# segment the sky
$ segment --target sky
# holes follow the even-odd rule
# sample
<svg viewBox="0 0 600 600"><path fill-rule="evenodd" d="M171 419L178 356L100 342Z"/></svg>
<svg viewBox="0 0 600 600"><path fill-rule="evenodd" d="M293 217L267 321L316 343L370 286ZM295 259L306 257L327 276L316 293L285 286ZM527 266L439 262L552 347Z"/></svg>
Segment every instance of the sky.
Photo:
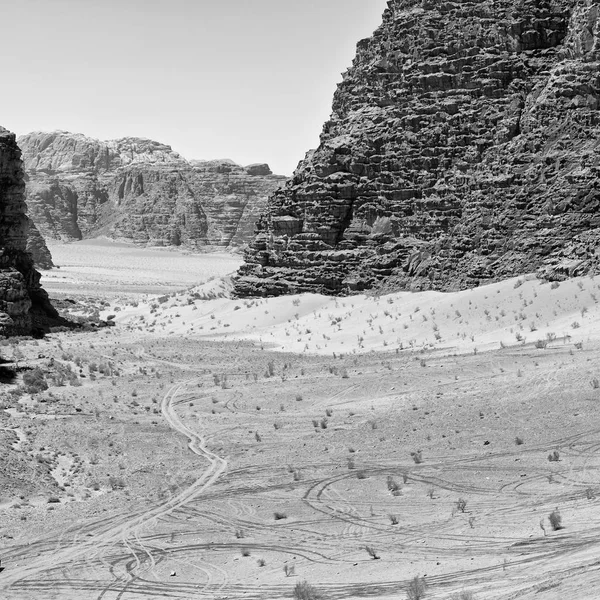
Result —
<svg viewBox="0 0 600 600"><path fill-rule="evenodd" d="M332 97L341 75L352 63L357 42L373 33L387 4L386 0L20 0L3 4L3 91L0 101L0 125L20 135L33 131L66 130L105 140L128 136L146 137L168 144L187 159L230 158L241 164L268 162L275 173L289 176L308 150L317 146L322 125L330 116Z"/></svg>

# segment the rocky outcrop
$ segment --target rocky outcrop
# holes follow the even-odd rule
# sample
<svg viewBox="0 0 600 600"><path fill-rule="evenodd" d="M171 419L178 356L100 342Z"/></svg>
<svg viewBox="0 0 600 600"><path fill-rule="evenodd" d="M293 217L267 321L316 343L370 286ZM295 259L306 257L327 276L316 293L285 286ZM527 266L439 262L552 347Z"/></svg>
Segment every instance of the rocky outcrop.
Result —
<svg viewBox="0 0 600 600"><path fill-rule="evenodd" d="M40 285L40 275L34 268L32 257L26 250L29 223L26 211L21 153L16 143L15 135L0 127L0 335L29 334L42 327L47 317L58 317L49 302L47 295Z"/></svg>
<svg viewBox="0 0 600 600"><path fill-rule="evenodd" d="M55 266L53 262L51 253L47 246L45 241L34 223L28 218L28 229L26 250L32 257L36 267L43 270L50 270Z"/></svg>
<svg viewBox="0 0 600 600"><path fill-rule="evenodd" d="M103 142L77 134L56 132L52 133L33 133L19 138L27 174L27 199L31 218L46 238L69 241L103 235L144 245L181 246L196 250L207 248L232 248L251 239L255 220L266 205L266 198L286 179L272 174L267 164L254 164L244 168L230 161L187 161L169 147L151 140L132 138Z"/></svg>
<svg viewBox="0 0 600 600"><path fill-rule="evenodd" d="M324 126L318 149L309 152L283 190L273 193L235 285L240 295L263 295L307 291L335 294L385 286L401 289L460 289L530 271L551 279L600 271L600 93L599 0L391 0L373 37L358 42L356 58L335 93L331 118Z"/></svg>

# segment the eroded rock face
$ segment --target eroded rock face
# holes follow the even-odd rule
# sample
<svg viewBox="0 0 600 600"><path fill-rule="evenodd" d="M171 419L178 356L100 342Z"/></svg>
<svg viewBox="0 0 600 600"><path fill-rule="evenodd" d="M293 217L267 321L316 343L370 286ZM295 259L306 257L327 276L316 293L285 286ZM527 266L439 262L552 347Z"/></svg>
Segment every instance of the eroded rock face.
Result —
<svg viewBox="0 0 600 600"><path fill-rule="evenodd" d="M144 245L175 245L193 249L234 247L250 240L258 214L265 208L267 196L285 181L284 177L273 175L267 165L257 164L244 168L230 161L187 161L168 146L147 139L131 138L103 142L77 134L56 132L52 133L33 133L19 138L27 174L27 198L31 217L45 237L68 241L104 235Z"/></svg>
<svg viewBox="0 0 600 600"><path fill-rule="evenodd" d="M45 241L36 226L29 218L26 251L30 253L37 268L44 270L50 270L55 266L53 262L51 253L47 246Z"/></svg>
<svg viewBox="0 0 600 600"><path fill-rule="evenodd" d="M41 327L41 322L48 316L57 316L40 284L40 275L34 268L32 257L27 251L27 242L29 223L26 213L24 194L25 189L20 151L16 142L15 135L0 127L0 335L30 334L35 329Z"/></svg>
<svg viewBox="0 0 600 600"><path fill-rule="evenodd" d="M598 38L600 7L599 0L486 0L476 1L391 0L373 37L358 42L356 59L336 91L331 119L325 124L318 149L309 153L284 188L272 195L235 287L241 295L288 293L298 291L342 293L387 285L402 289L460 289L534 270L551 279L600 271L600 79Z"/></svg>

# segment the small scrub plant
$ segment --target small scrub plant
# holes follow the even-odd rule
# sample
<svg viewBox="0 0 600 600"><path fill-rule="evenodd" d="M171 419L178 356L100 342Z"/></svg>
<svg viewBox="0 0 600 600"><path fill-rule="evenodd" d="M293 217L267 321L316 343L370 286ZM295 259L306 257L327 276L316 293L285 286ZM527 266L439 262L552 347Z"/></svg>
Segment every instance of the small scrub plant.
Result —
<svg viewBox="0 0 600 600"><path fill-rule="evenodd" d="M323 597L320 593L316 588L305 581L296 583L293 594L294 600L322 600Z"/></svg>
<svg viewBox="0 0 600 600"><path fill-rule="evenodd" d="M285 564L283 568L286 577L290 577L294 575L295 575L295 567L296 566L292 565Z"/></svg>
<svg viewBox="0 0 600 600"><path fill-rule="evenodd" d="M515 444L518 445L523 445L524 443L524 439L518 436L516 437L515 438Z"/></svg>
<svg viewBox="0 0 600 600"><path fill-rule="evenodd" d="M407 600L420 600L425 597L426 592L427 588L427 583L422 577L416 576L409 584L407 590Z"/></svg>
<svg viewBox="0 0 600 600"><path fill-rule="evenodd" d="M280 520L287 519L287 514L282 512L275 512L274 515L274 519L276 520Z"/></svg>
<svg viewBox="0 0 600 600"><path fill-rule="evenodd" d="M456 507L459 512L464 513L465 513L467 504L467 502L464 498L459 498L456 503Z"/></svg>
<svg viewBox="0 0 600 600"><path fill-rule="evenodd" d="M558 462L560 459L560 455L558 451L556 450L553 451L553 452L548 455L548 461L553 462Z"/></svg>
<svg viewBox="0 0 600 600"><path fill-rule="evenodd" d="M422 452L423 451L419 450L415 452L411 452L411 456L415 464L421 464L423 460L422 456Z"/></svg>
<svg viewBox="0 0 600 600"><path fill-rule="evenodd" d="M242 548L241 552L242 556L246 557L250 556L250 549L246 548Z"/></svg>
<svg viewBox="0 0 600 600"><path fill-rule="evenodd" d="M398 518L396 515L390 514L389 516L388 514L391 524L393 525L397 525L399 522Z"/></svg>
<svg viewBox="0 0 600 600"><path fill-rule="evenodd" d="M262 558L260 559L258 559L257 563L259 567L263 567L266 566L266 560Z"/></svg>
<svg viewBox="0 0 600 600"><path fill-rule="evenodd" d="M387 481L387 487L390 492L395 496L400 495L401 491L401 488L399 484L390 476L388 476Z"/></svg>
<svg viewBox="0 0 600 600"><path fill-rule="evenodd" d="M365 546L365 549L369 556L375 560L381 559L380 558L380 557L375 549L371 546Z"/></svg>
<svg viewBox="0 0 600 600"><path fill-rule="evenodd" d="M557 530L563 529L562 521L562 517L558 509L553 510L548 517L552 527L554 531L559 531Z"/></svg>
<svg viewBox="0 0 600 600"><path fill-rule="evenodd" d="M593 389L600 389L600 379L596 377L590 381L590 385L592 388Z"/></svg>

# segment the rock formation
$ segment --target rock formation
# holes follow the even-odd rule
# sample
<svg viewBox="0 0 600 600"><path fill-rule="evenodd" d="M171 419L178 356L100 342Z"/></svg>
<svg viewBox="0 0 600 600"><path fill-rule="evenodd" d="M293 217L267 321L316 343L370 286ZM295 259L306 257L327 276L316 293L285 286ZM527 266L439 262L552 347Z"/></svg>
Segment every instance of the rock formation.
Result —
<svg viewBox="0 0 600 600"><path fill-rule="evenodd" d="M358 43L356 58L335 93L331 118L324 126L318 149L309 152L285 187L271 196L235 288L240 295L264 295L304 291L339 293L385 286L401 289L460 289L532 271L551 279L600 271L600 57L598 0L390 0L375 35Z"/></svg>
<svg viewBox="0 0 600 600"><path fill-rule="evenodd" d="M34 223L28 217L28 229L26 251L32 255L35 266L44 270L51 270L54 266L52 256L48 248L44 239Z"/></svg>
<svg viewBox="0 0 600 600"><path fill-rule="evenodd" d="M285 181L284 177L273 175L267 165L255 164L244 168L228 160L212 161L187 161L168 146L147 139L131 138L103 142L77 134L55 132L29 134L19 138L27 177L27 200L31 217L46 238L69 241L103 235L144 245L176 245L196 250L209 247L230 248L251 240L255 221L265 207L267 196Z"/></svg>
<svg viewBox="0 0 600 600"><path fill-rule="evenodd" d="M34 268L32 257L26 250L29 221L27 217L24 196L25 189L20 151L16 142L15 135L0 127L0 335L28 334L42 328L48 317L57 317L56 312L49 303L47 295L40 285L40 275Z"/></svg>

